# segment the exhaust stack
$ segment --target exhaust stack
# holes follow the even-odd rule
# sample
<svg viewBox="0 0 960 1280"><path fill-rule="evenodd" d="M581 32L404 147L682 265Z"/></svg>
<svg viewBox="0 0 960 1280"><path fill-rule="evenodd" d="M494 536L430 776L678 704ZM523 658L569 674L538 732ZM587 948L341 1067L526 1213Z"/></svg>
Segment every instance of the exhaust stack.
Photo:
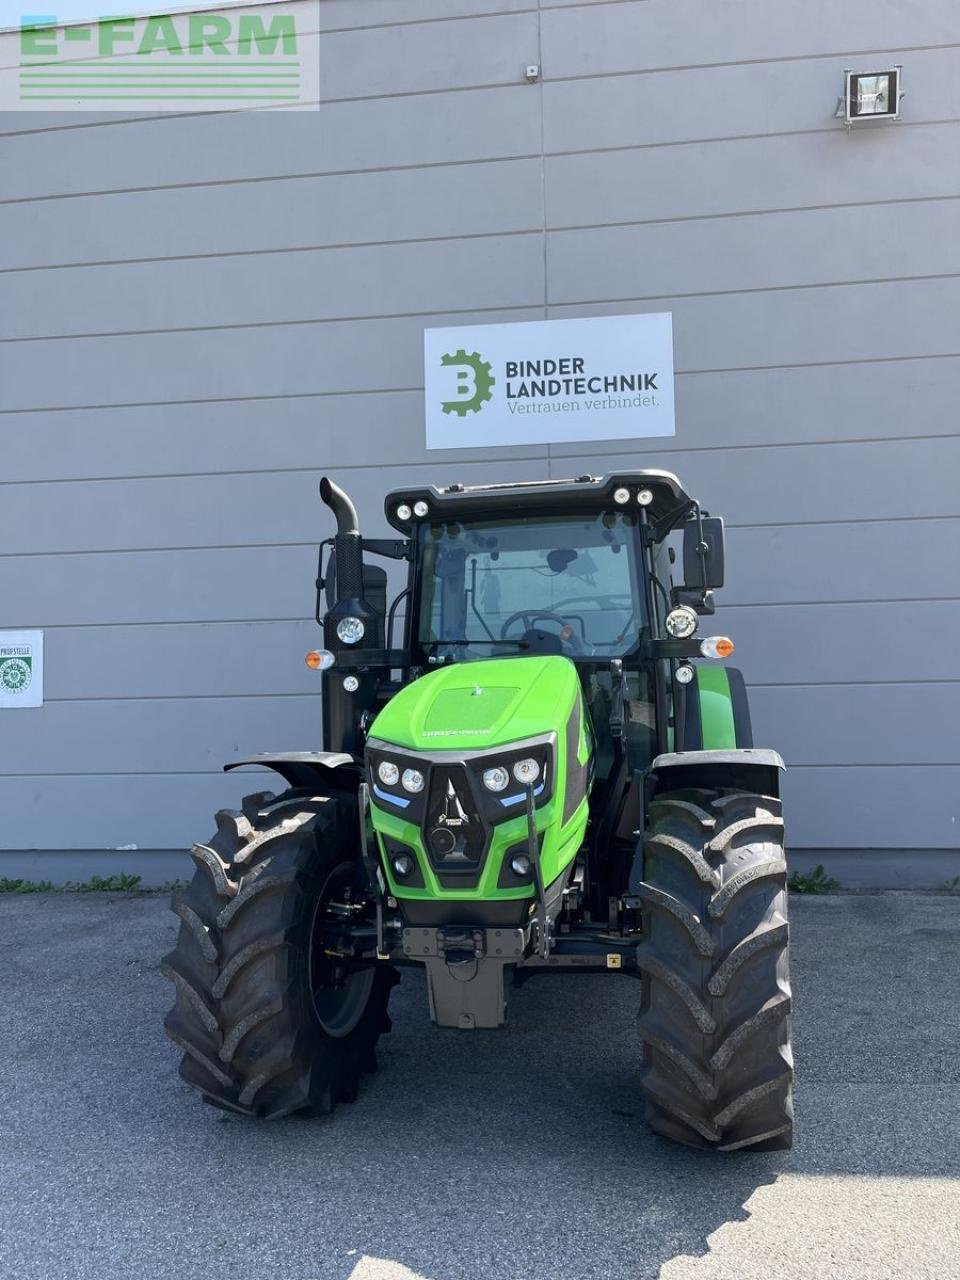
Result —
<svg viewBox="0 0 960 1280"><path fill-rule="evenodd" d="M333 602L323 618L324 646L334 657L333 667L322 672L324 739L328 749L359 756L363 749L362 723L364 715L374 709L380 673L375 662L355 658L355 654L381 650L383 643L384 615L366 596L364 583L363 544L355 505L343 489L326 476L319 483L320 498L336 518L337 530L333 540ZM354 689L344 688L345 673L355 676ZM366 577L379 574L386 582L382 569L367 568Z"/></svg>
<svg viewBox="0 0 960 1280"><path fill-rule="evenodd" d="M321 499L331 510L337 522L337 531L334 541L334 551L336 570L337 605L345 601L364 601L363 582L362 545L357 511L352 501L343 489L327 477L323 477L318 485Z"/></svg>

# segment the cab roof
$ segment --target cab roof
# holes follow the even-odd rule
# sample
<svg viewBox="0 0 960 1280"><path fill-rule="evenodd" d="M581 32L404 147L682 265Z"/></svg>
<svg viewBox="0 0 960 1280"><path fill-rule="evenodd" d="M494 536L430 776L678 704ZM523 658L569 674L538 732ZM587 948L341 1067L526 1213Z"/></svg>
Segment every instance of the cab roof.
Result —
<svg viewBox="0 0 960 1280"><path fill-rule="evenodd" d="M646 469L631 471L619 471L602 476L584 475L569 479L554 479L471 486L452 484L446 487L416 486L391 491L385 498L385 514L389 524L408 536L420 519L545 514L592 513L620 505L625 509L638 509L638 492L648 489L653 499L644 507L654 525L673 515L681 516L694 501L684 490L676 476L664 470ZM630 496L626 503L616 504L614 492L626 488ZM427 503L428 513L420 518L412 513L417 502ZM402 519L397 510L403 506L410 507L411 516Z"/></svg>

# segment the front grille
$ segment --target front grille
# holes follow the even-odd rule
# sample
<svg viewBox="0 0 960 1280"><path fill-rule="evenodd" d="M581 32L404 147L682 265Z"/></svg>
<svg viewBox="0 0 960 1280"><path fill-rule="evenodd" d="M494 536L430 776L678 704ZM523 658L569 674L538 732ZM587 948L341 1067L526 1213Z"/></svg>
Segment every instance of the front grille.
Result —
<svg viewBox="0 0 960 1280"><path fill-rule="evenodd" d="M472 871L478 867L486 845L486 836L466 771L462 766L435 765L431 771L429 792L423 826L424 840L431 861L436 868L445 872Z"/></svg>

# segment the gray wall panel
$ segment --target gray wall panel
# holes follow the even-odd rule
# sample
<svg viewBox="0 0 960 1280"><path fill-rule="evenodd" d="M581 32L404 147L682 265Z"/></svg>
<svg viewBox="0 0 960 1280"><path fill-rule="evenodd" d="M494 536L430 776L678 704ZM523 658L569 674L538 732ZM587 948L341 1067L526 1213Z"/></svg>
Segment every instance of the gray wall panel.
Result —
<svg viewBox="0 0 960 1280"><path fill-rule="evenodd" d="M960 681L945 685L919 683L801 688L753 688L750 697L753 723L757 742L776 742L788 768L792 765L960 765L960 738L955 731L960 718Z"/></svg>
<svg viewBox="0 0 960 1280"><path fill-rule="evenodd" d="M960 273L960 199L899 205L826 209L724 218L711 227L707 237L700 221L555 232L548 236L551 303L619 297L632 298L793 287L848 281L879 280Z"/></svg>
<svg viewBox="0 0 960 1280"><path fill-rule="evenodd" d="M957 598L956 566L960 547L960 520L938 522L916 521L885 523L864 522L755 529L731 529L728 584L723 591L724 604L789 603L896 599Z"/></svg>
<svg viewBox="0 0 960 1280"><path fill-rule="evenodd" d="M237 180L418 164L444 163L535 154L539 148L539 99L528 85L514 87L322 105L317 112L249 112L187 117L170 116L128 123L79 127L74 115L67 130L0 137L0 164L4 168L4 199Z"/></svg>
<svg viewBox="0 0 960 1280"><path fill-rule="evenodd" d="M417 313L433 310L531 306L544 301L543 252L539 235L515 236L249 256L239 263L231 257L44 270L42 277L18 272L6 276L5 291L11 305L0 324L0 337L23 338L293 322Z"/></svg>
<svg viewBox="0 0 960 1280"><path fill-rule="evenodd" d="M422 22L488 13L496 15L513 11L528 11L536 7L531 0L367 0L358 8L355 0L320 0L319 13L319 30L353 29L358 27L405 23Z"/></svg>
<svg viewBox="0 0 960 1280"><path fill-rule="evenodd" d="M50 703L32 715L23 714L14 751L6 755L8 772L22 774L71 774L79 769L115 775L217 771L225 761L259 751L315 748L320 733L317 700L307 696L276 697L203 699L185 705L178 699L70 701ZM198 732L185 732L185 725L196 717Z"/></svg>
<svg viewBox="0 0 960 1280"><path fill-rule="evenodd" d="M123 776L78 773L60 776L0 777L0 808L16 820L5 825L0 840L2 849L114 849L135 843L140 849L181 848L208 839L215 829L212 815L220 808L237 808L243 795L274 786L268 774L244 770L244 776L211 773Z"/></svg>
<svg viewBox="0 0 960 1280"><path fill-rule="evenodd" d="M5 237L0 243L0 269L200 254L246 253L383 241L540 229L542 219L540 160L530 159L491 163L249 183L240 199L233 183L10 204L0 212ZM508 186L512 199L504 202L499 193ZM235 263L232 270L243 275L243 265Z"/></svg>
<svg viewBox="0 0 960 1280"><path fill-rule="evenodd" d="M843 135L799 134L789 137L739 139L681 146L610 151L550 157L546 163L547 225L554 228L664 219L701 219L738 213L849 204L956 197L960 191L960 123L922 125L908 130L879 131L862 146ZM886 206L882 212L888 223L897 226L898 213ZM694 225L701 239L723 230ZM898 183L891 187L891 167L897 170ZM756 222L761 238L767 228ZM960 57L952 70L960 73Z"/></svg>
<svg viewBox="0 0 960 1280"><path fill-rule="evenodd" d="M498 16L347 31L321 36L319 43L321 100L389 95L496 84L514 84L522 75L524 64L537 61L539 44L537 14L528 12Z"/></svg>
<svg viewBox="0 0 960 1280"><path fill-rule="evenodd" d="M300 619L311 614L313 606L312 583L316 574L316 549L308 546L233 550L177 551L112 555L61 555L0 558L0 597L4 605L4 626L20 628L73 625L140 624L193 621Z"/></svg>
<svg viewBox="0 0 960 1280"><path fill-rule="evenodd" d="M960 679L960 665L952 645L935 641L923 647L922 663L917 660L917 647L920 637L948 637L960 633L960 600L884 601L882 603L846 602L817 605L729 606L721 602L715 619L702 625L708 633L728 632L737 645L734 664L743 669L751 686L767 684L841 685L849 683L922 680L951 682Z"/></svg>
<svg viewBox="0 0 960 1280"><path fill-rule="evenodd" d="M312 617L303 621L135 626L56 627L45 632L46 698L51 702L82 699L215 698L243 695L266 697L291 694L319 694L320 676L306 667L303 658L308 650L322 645L322 635ZM309 581L297 584L302 590L301 606L306 614L312 607L312 587Z"/></svg>
<svg viewBox="0 0 960 1280"><path fill-rule="evenodd" d="M543 248L540 235L531 233L471 240L302 251L248 256L241 264L228 255L184 261L158 261L11 273L4 283L10 304L0 336L17 338L397 314L456 308L465 301L472 307L527 306L543 301ZM643 298L960 273L959 201L938 201L896 207L846 208L730 218L718 221L706 243L701 223L692 222L556 232L547 238L551 304L603 298ZM534 195L526 213L533 217Z"/></svg>
<svg viewBox="0 0 960 1280"><path fill-rule="evenodd" d="M657 176L659 159L649 147L760 135L759 148L774 170L782 170L781 155L788 156L794 141L783 135L816 131L820 148L817 162L836 174L835 158L844 155L858 168L857 154L880 156L918 145L898 136L898 130L877 130L852 145L830 118L852 57L839 56L666 71L558 80L555 66L545 61L544 106L545 147L548 153L635 146L647 148L645 160ZM957 118L960 113L960 92L957 81L958 49L950 47L928 51L910 50L883 56L884 63L905 62L907 81L922 84L922 92L905 99L903 119L910 135L916 122ZM716 166L710 147L694 146L689 155L711 173ZM689 163L678 148L670 154L679 166ZM696 202L698 194L684 185L680 188ZM718 143L717 155L723 156L727 149ZM763 185L764 176L756 172L754 180ZM783 172L784 182L792 182L791 176Z"/></svg>
<svg viewBox="0 0 960 1280"><path fill-rule="evenodd" d="M956 15L949 4L904 4L902 0L852 0L840 7L831 0L810 0L771 7L766 0L715 0L707 5L698 0L636 0L596 10L592 7L546 10L543 19L543 59L552 77L606 74L705 64L834 55L846 52L951 44L956 41ZM833 108L826 103L825 115Z"/></svg>
<svg viewBox="0 0 960 1280"><path fill-rule="evenodd" d="M783 794L790 825L789 847L823 849L838 848L957 849L959 819L957 800L960 790L960 769L955 766L870 767L839 768L817 767L788 769L783 780Z"/></svg>

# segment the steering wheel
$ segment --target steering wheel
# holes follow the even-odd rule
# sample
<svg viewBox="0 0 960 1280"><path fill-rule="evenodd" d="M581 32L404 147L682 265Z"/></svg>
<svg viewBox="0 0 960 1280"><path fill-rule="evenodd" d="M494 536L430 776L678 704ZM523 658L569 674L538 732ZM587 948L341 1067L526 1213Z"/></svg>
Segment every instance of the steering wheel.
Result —
<svg viewBox="0 0 960 1280"><path fill-rule="evenodd" d="M551 611L521 610L510 615L501 626L500 639L507 639L507 632L516 621L521 620L524 624L526 632L535 629L534 624L541 619L552 621L559 624L561 631L560 638L561 642L567 644L576 653L583 653L583 646L567 620L560 615Z"/></svg>
<svg viewBox="0 0 960 1280"><path fill-rule="evenodd" d="M592 651L595 655L599 650L608 649L618 645L624 638L632 633L636 624L636 613L630 592L616 592L611 594L568 597L556 603L558 609L565 609L571 606L596 605L598 609L613 610L621 609L629 614L627 620L619 636L609 640L594 640ZM584 629L582 619L580 628Z"/></svg>

